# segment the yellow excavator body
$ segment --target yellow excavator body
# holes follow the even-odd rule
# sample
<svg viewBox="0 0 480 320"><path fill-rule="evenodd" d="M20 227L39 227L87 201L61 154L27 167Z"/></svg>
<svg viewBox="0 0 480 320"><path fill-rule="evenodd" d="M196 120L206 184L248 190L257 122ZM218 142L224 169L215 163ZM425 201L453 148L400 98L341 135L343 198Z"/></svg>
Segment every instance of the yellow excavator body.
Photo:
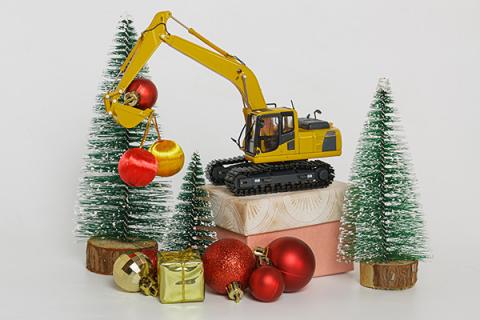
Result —
<svg viewBox="0 0 480 320"><path fill-rule="evenodd" d="M333 181L333 169L327 164L320 161L306 161L308 160L341 155L342 143L340 130L331 123L316 118L318 110L314 114L315 118L299 118L294 107L278 107L274 104L266 103L258 81L252 70L248 68L242 60L217 46L193 29L188 27L172 16L171 12L163 11L156 14L149 26L141 35L120 69L121 78L116 87L104 95L104 102L106 110L122 127L133 128L152 115L153 109L142 110L123 103L123 98L129 85L160 45L164 43L225 78L236 87L242 98L245 123L243 140L239 137L236 143L245 155L241 157L212 161L207 168L207 177L215 184L226 184L237 195L293 190L304 188L324 187ZM201 46L168 32L166 23L171 18L208 47ZM272 164L268 168L263 165Z"/></svg>

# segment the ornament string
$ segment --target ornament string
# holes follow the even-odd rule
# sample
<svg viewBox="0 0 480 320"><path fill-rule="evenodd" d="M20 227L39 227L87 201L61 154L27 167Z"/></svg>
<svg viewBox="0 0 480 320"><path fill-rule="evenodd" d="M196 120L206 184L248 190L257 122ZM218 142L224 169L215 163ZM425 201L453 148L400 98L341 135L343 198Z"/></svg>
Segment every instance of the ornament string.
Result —
<svg viewBox="0 0 480 320"><path fill-rule="evenodd" d="M154 126L158 137L158 141L161 141L161 137L159 129L158 123L156 119L156 117L153 117Z"/></svg>
<svg viewBox="0 0 480 320"><path fill-rule="evenodd" d="M155 116L154 115L153 111L148 118L145 130L140 144L140 148L144 148L143 147L146 141L148 134L150 130L151 123L153 123L153 125L157 134L158 140L159 141L161 141L161 137L158 125L158 123Z"/></svg>
<svg viewBox="0 0 480 320"><path fill-rule="evenodd" d="M140 144L140 148L143 148L145 142L149 132L150 128L150 126L154 113L152 112L149 116L147 122L145 130Z"/></svg>

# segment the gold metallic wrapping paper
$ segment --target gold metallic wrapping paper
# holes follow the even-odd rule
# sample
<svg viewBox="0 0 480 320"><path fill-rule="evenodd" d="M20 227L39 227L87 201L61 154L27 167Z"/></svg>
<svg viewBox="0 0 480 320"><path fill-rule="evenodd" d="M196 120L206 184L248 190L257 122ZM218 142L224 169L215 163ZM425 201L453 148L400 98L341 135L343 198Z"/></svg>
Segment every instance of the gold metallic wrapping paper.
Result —
<svg viewBox="0 0 480 320"><path fill-rule="evenodd" d="M204 270L202 261L198 252L190 249L188 250L180 251L160 252L158 256L158 272L159 298L161 303L199 302L204 301L205 294L204 275Z"/></svg>

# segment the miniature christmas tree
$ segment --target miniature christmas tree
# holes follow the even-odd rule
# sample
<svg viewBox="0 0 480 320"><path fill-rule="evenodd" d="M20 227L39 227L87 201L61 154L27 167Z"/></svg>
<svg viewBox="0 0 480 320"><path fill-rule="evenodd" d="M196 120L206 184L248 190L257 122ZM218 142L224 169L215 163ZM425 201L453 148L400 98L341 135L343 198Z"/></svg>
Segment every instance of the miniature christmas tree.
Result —
<svg viewBox="0 0 480 320"><path fill-rule="evenodd" d="M406 152L406 146L402 138L388 80L383 78L379 82L374 100L370 108L355 157L351 177L351 184L346 193L343 216L341 220L338 254L341 261L354 261L361 262L361 267L367 268L370 264L394 263L402 265L405 261L413 261L415 267L411 267L416 279L416 262L427 258L426 240L422 216L415 189L415 180L411 170L411 165ZM362 284L367 286L392 289L405 288L416 283L397 283L401 277L396 280L387 279L390 284L380 283L373 285Z"/></svg>
<svg viewBox="0 0 480 320"><path fill-rule="evenodd" d="M171 250L179 250L189 248L197 249L202 253L210 244L216 240L216 233L211 229L215 226L212 215L207 191L203 188L205 184L204 173L199 154L195 152L188 167L187 172L183 178L184 182L181 187L181 191L178 197L179 202L176 206L177 213L173 216L171 239L169 243Z"/></svg>
<svg viewBox="0 0 480 320"><path fill-rule="evenodd" d="M109 60L94 108L94 116L88 142L88 151L84 161L83 172L79 188L79 198L77 210L77 219L76 236L80 238L89 238L115 240L130 242L147 239L156 246L156 241L160 241L166 232L165 223L167 218L165 213L169 211L168 205L171 198L170 184L164 181L156 180L144 188L136 188L127 186L119 177L117 169L118 161L123 153L129 148L139 146L145 127L145 123L133 129L126 129L117 124L110 115L106 114L101 95L115 87L119 80L118 76L120 67L135 43L137 38L131 18L122 18L119 22ZM148 71L145 67L137 76L146 77ZM154 132L150 131L152 135L148 137L148 141L154 141ZM105 266L106 270L100 271L102 273L109 273L109 266Z"/></svg>

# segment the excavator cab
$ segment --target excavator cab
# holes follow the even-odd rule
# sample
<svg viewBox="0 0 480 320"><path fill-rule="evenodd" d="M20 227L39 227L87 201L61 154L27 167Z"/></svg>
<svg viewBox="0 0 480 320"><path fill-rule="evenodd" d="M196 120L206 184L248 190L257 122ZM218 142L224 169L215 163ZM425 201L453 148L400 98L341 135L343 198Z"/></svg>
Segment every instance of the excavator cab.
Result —
<svg viewBox="0 0 480 320"><path fill-rule="evenodd" d="M295 109L283 107L284 108L269 108L259 111L253 111L247 114L246 119L246 130L243 148L246 160L256 163L263 163L282 162L290 160L304 160L315 158L337 156L341 154L341 132L330 122L318 119L316 115L320 112L316 109L315 118L306 117L299 118Z"/></svg>
<svg viewBox="0 0 480 320"><path fill-rule="evenodd" d="M274 152L280 148L283 144L287 144L287 150L294 150L295 146L294 141L295 136L294 115L293 109L288 111L278 112L269 111L264 113L252 113L247 118L247 124L245 140L245 146L244 150L248 155L253 157Z"/></svg>

